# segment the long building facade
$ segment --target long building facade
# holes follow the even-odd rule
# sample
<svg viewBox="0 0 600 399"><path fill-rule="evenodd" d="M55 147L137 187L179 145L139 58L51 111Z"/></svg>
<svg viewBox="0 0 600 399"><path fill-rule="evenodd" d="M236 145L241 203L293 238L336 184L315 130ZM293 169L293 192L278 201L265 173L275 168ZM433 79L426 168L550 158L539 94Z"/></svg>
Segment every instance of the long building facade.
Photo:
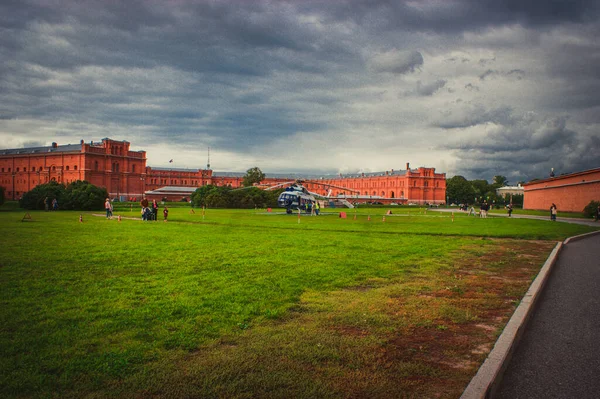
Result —
<svg viewBox="0 0 600 399"><path fill-rule="evenodd" d="M523 185L524 189L524 209L549 210L551 205L554 203L560 211L581 212L593 200L600 201L600 168L593 169L529 182Z"/></svg>
<svg viewBox="0 0 600 399"><path fill-rule="evenodd" d="M0 150L0 186L4 186L6 198L15 200L38 185L54 181L65 185L78 180L85 180L97 186L105 187L112 198L124 199L139 199L143 197L178 201L187 199L196 188L209 184L221 186L242 187L243 173L214 172L210 169L155 168L146 165L146 151L131 151L129 142L105 138L98 142L81 142L77 144L59 145L53 142L51 146ZM301 179L310 191L326 196L347 197L359 202L373 201L424 204L445 204L446 173L436 173L434 168L420 167L412 170L407 162L405 170L393 170L377 173L365 173L343 176L301 176L267 175L261 185L272 186L292 180Z"/></svg>

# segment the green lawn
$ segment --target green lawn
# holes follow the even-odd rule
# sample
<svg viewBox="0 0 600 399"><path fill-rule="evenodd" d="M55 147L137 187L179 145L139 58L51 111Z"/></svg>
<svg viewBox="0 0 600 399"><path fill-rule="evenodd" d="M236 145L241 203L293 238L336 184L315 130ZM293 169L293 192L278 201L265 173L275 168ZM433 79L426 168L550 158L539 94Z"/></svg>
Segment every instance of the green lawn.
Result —
<svg viewBox="0 0 600 399"><path fill-rule="evenodd" d="M456 397L465 386L557 240L593 230L585 226L501 218L478 219L411 209L396 210L383 221L385 209L363 209L347 211L347 219L338 218L339 209L319 217L276 214L258 210L206 210L171 207L169 222L140 222L138 210L118 209L123 221L94 216L89 212L30 212L33 220L21 222L25 211L14 209L0 212L0 397L315 397L369 397L429 396Z"/></svg>

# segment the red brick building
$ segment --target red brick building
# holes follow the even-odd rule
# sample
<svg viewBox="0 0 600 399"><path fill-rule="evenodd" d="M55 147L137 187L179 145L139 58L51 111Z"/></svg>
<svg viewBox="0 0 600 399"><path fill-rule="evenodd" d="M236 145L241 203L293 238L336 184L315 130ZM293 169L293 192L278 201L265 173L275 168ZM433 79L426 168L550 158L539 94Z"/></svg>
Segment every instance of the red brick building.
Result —
<svg viewBox="0 0 600 399"><path fill-rule="evenodd" d="M105 187L112 198L128 199L133 198L138 199L145 195L152 199L180 200L188 197L198 187L210 184L235 187L242 187L243 173L215 173L210 169L157 168L146 166L146 151L130 151L130 142L105 139L100 142L60 145L55 143L47 147L42 147L0 150L0 185L4 187L8 199L17 199L37 185L53 181L65 184L78 180L86 180L95 185ZM411 169L407 163L405 170L342 176L320 176L316 177L300 176L268 175L263 183L271 185L299 178L306 179L306 185L309 190L323 195L351 197L360 202L371 200L402 203L445 203L446 177L444 173L435 173L435 168L423 168Z"/></svg>
<svg viewBox="0 0 600 399"><path fill-rule="evenodd" d="M529 182L524 185L524 209L549 210L552 203L556 204L558 209L561 211L581 212L592 200L600 201L600 168L574 173Z"/></svg>

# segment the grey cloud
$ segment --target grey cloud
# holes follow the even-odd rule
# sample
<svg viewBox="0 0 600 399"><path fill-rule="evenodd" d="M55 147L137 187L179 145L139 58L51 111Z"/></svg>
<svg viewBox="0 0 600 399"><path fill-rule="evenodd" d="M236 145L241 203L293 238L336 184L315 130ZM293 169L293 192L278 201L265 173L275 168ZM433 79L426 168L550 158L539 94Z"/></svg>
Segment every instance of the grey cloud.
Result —
<svg viewBox="0 0 600 399"><path fill-rule="evenodd" d="M405 92L406 95L429 96L431 96L440 89L446 85L446 80L438 80L428 83L424 83L419 80L416 84L414 90L409 91Z"/></svg>
<svg viewBox="0 0 600 399"><path fill-rule="evenodd" d="M501 107L488 110L478 105L474 106L469 104L457 109L450 109L446 110L437 121L434 121L434 126L446 129L451 129L471 127L487 123L506 124L510 124L513 118L512 113L512 109L508 107Z"/></svg>
<svg viewBox="0 0 600 399"><path fill-rule="evenodd" d="M390 51L390 52L379 54L370 61L371 64L374 69L379 72L387 72L397 74L403 74L414 71L417 68L422 66L424 62L423 57L420 52L416 51Z"/></svg>

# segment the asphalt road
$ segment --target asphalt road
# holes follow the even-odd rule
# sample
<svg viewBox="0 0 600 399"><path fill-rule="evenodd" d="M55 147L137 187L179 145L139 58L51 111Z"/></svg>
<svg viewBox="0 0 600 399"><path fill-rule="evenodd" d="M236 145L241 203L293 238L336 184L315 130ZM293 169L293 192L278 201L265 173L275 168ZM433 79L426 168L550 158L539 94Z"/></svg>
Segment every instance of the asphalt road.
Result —
<svg viewBox="0 0 600 399"><path fill-rule="evenodd" d="M600 235L596 234L584 239L570 242L563 249L549 279L535 311L509 364L495 398L530 399L542 398L546 399L559 398L595 399L600 398Z"/></svg>

